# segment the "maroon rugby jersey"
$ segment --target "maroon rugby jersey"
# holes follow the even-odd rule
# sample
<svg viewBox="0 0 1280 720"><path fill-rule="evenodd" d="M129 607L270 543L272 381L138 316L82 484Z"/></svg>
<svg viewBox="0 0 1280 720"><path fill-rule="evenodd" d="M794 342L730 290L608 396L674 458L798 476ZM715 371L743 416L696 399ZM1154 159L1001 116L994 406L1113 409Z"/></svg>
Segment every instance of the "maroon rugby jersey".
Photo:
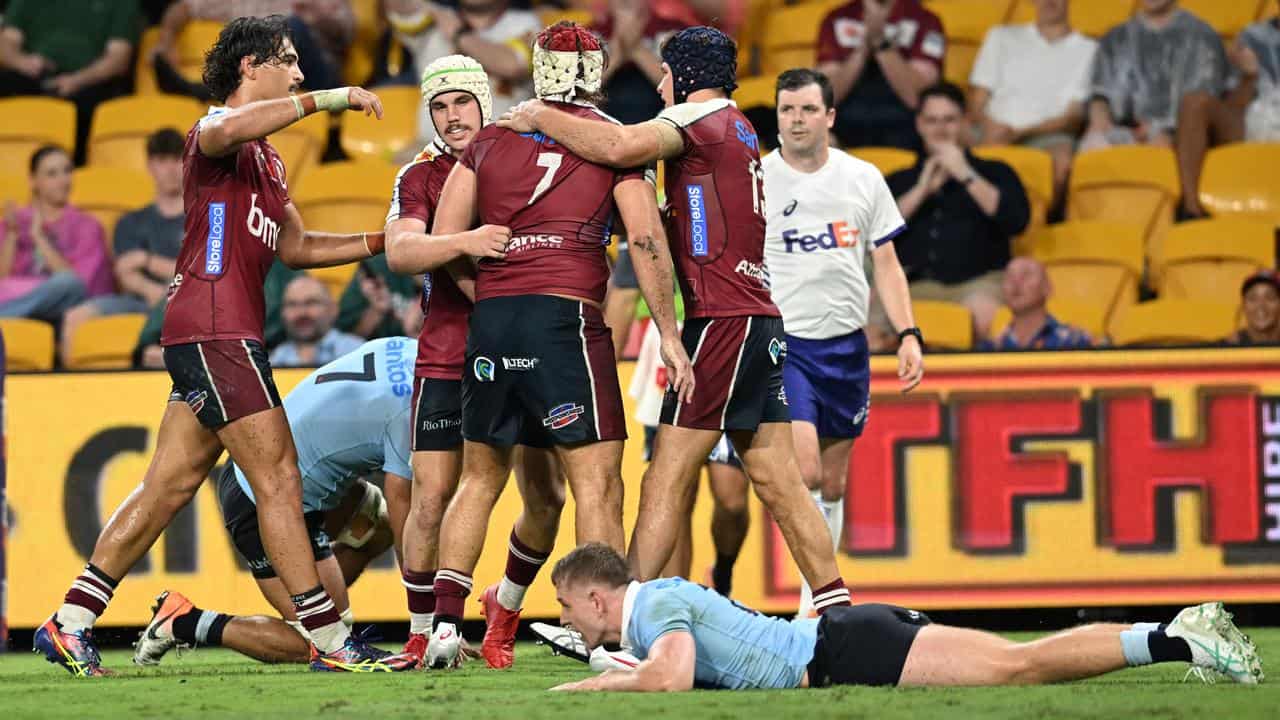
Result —
<svg viewBox="0 0 1280 720"><path fill-rule="evenodd" d="M668 108L657 117L681 131L685 151L678 158L666 161L665 191L669 213L668 226L669 241L682 288L687 318L757 315L781 316L771 298L764 258L765 226L763 179L757 134L751 124L730 100L718 99L697 103L684 103Z"/></svg>
<svg viewBox="0 0 1280 720"><path fill-rule="evenodd" d="M491 125L480 132L467 148L460 162L476 173L480 222L510 227L512 236L504 260L484 259L478 265L476 299L529 294L556 294L584 298L602 304L610 271L604 250L611 233L615 208L612 192L617 183L646 177L642 169L620 171L588 163L540 133L520 134ZM592 107L555 103L561 109L580 117L615 122Z"/></svg>
<svg viewBox="0 0 1280 720"><path fill-rule="evenodd" d="M419 334L415 377L451 380L460 380L464 362L468 320L472 305L456 284L449 272L443 267L425 275L421 302L425 321ZM386 224L403 217L422 220L429 232L433 223L435 210L445 181L457 161L438 138L400 170L396 179Z"/></svg>
<svg viewBox="0 0 1280 720"><path fill-rule="evenodd" d="M264 281L275 256L279 234L285 221L285 206L290 204L283 163L275 150L264 138L243 143L235 153L216 158L206 157L198 147L198 130L208 118L227 111L216 107L187 134L183 159L183 171L185 222L183 243L177 261L162 328L161 344L165 346L213 340L250 339L262 342L265 317Z"/></svg>

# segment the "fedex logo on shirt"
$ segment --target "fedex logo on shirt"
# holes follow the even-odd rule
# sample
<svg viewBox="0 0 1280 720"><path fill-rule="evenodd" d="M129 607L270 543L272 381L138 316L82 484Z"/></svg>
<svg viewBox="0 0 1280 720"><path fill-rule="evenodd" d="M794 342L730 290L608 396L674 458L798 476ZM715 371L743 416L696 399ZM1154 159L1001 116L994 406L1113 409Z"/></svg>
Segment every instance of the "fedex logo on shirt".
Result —
<svg viewBox="0 0 1280 720"><path fill-rule="evenodd" d="M851 248L857 245L859 233L858 229L841 221L834 223L828 224L825 230L817 235L800 235L798 230L793 229L784 231L782 236L787 253L797 252L797 246L801 252L812 252L822 249Z"/></svg>

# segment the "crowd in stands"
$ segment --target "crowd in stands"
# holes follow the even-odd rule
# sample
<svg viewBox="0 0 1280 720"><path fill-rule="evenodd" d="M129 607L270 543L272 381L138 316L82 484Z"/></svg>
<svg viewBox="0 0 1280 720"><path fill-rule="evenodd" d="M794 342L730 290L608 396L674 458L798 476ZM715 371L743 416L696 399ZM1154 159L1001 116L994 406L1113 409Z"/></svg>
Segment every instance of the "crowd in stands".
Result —
<svg viewBox="0 0 1280 720"><path fill-rule="evenodd" d="M1211 149L1234 143L1280 143L1280 25L1274 0L1221 0L1257 10L1229 33L1196 15L1193 0L1115 0L1111 24L1076 28L1072 0L989 0L1000 21L960 46L947 24L959 16L949 3L976 9L978 0L570 0L558 3L493 0L119 0L77 3L0 0L0 96L61 97L75 105L74 141L41 144L0 172L26 180L24 201L5 200L0 215L0 316L38 319L59 328L59 362L71 367L71 339L84 324L110 316L146 316L131 359L136 367L160 368L159 327L183 229L181 157L186 126L155 126L145 140L145 167L154 188L153 201L106 224L72 200L77 167L86 165L95 107L131 92L210 98L198 78L199 56L182 39L238 15L286 15L309 89L358 84L415 91L423 68L444 54L463 53L481 60L494 82L494 116L532 95L529 43L548 19L563 17L589 24L609 42L605 111L627 123L645 121L661 110L659 47L668 35L691 24L715 24L740 39L739 74L745 88L756 75L771 91L776 37L800 37L800 56L830 77L837 111L832 143L880 165L909 225L896 244L915 300L960 304L972 315L974 347L987 350L1070 349L1108 344L1107 327L1076 307L1082 299L1055 260L1057 222L1126 218L1072 212L1073 170L1083 177L1095 151L1129 145L1162 148L1169 156L1171 199L1140 232L1132 301L1160 296L1171 286L1158 241L1173 223L1210 218L1200 187ZM274 366L323 364L367 338L418 331L421 279L396 275L379 256L357 266L337 284L276 265L268 279L268 342ZM1239 305L1228 343L1280 343L1280 290L1273 244L1266 261L1240 264L1219 283L1214 303ZM394 166L430 140L433 131L426 109L418 104L417 132L393 150L370 151L371 160ZM738 94L767 147L777 145L772 93L756 97ZM347 160L336 118L321 135L311 163ZM893 339L882 312L873 313L868 332L874 346L887 350ZM794 29L776 20L803 7L809 25ZM1043 180L1033 180L1020 157L1044 165ZM1098 298L1102 318L1120 306L1117 300ZM290 182L302 171L290 162Z"/></svg>

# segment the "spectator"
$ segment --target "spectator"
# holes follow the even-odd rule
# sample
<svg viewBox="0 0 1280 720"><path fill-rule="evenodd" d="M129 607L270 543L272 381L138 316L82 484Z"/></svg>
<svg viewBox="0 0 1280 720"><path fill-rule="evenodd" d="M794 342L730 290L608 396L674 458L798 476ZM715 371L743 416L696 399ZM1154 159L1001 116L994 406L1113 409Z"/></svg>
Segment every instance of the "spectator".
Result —
<svg viewBox="0 0 1280 720"><path fill-rule="evenodd" d="M1098 45L1095 41L1074 31L1068 21L1068 0L1035 0L1036 22L1026 25L994 27L989 31L980 50L970 77L970 105L976 136L985 144L1020 144L1047 150L1053 158L1055 207L1063 198L1077 134L1082 127L1090 88L1089 71Z"/></svg>
<svg viewBox="0 0 1280 720"><path fill-rule="evenodd" d="M1018 257L1009 262L1003 277L1003 295L1012 315L1009 325L993 340L982 340L978 349L987 351L1028 350L1054 350L1087 349L1094 345L1092 338L1085 331L1060 322L1047 311L1047 302L1052 293L1052 285L1044 266L1032 257Z"/></svg>
<svg viewBox="0 0 1280 720"><path fill-rule="evenodd" d="M1228 61L1222 42L1211 26L1177 6L1177 0L1142 0L1137 13L1127 22L1109 31L1101 41L1092 71L1092 98L1089 104L1089 125L1081 144L1081 150L1120 144L1142 143L1177 148L1183 192L1180 214L1193 217L1204 214L1195 195L1206 142L1204 123L1211 121L1215 134L1225 139L1231 132L1224 113L1208 111L1223 95L1228 81ZM1200 118L1180 130L1187 118Z"/></svg>
<svg viewBox="0 0 1280 720"><path fill-rule="evenodd" d="M20 210L9 205L0 226L0 316L35 318L58 324L64 312L86 298L112 292L112 282L103 229L96 219L69 204L72 164L67 151L49 144L36 150L30 161L31 205Z"/></svg>
<svg viewBox="0 0 1280 720"><path fill-rule="evenodd" d="M71 100L77 108L76 146L73 153L77 164L83 163L91 118L96 105L103 101L126 93L130 86L132 52L138 37L139 14L137 0L112 0L108 2L72 2L53 0L12 0L8 5L0 32L0 96L47 94Z"/></svg>
<svg viewBox="0 0 1280 720"><path fill-rule="evenodd" d="M287 340L272 351L269 359L274 367L320 366L356 349L365 341L361 338L344 333L334 328L337 311L329 292L319 280L306 274L300 274L289 282L285 289L281 314Z"/></svg>
<svg viewBox="0 0 1280 720"><path fill-rule="evenodd" d="M940 80L945 49L945 38L941 21L917 0L854 0L831 11L822 23L818 39L818 68L831 79L836 98L837 112L834 133L845 147L888 146L917 150L921 144L912 122L913 110L917 108L920 92Z"/></svg>
<svg viewBox="0 0 1280 720"><path fill-rule="evenodd" d="M303 85L310 89L324 89L344 86L342 70L347 50L355 35L355 18L349 0L176 0L165 12L161 20L159 36L153 56L159 86L166 92L192 95L207 100L210 96L202 84L189 82L178 73L177 39L185 25L193 19L225 23L237 17L280 15L287 17L290 35L299 58L299 66L304 76Z"/></svg>
<svg viewBox="0 0 1280 720"><path fill-rule="evenodd" d="M610 0L607 13L599 21L594 29L603 37L608 38L609 62L605 69L606 112L627 125L652 120L663 108L663 102L656 88L662 76L661 61L658 53L662 42L669 36L690 24L684 18L659 15L643 0Z"/></svg>
<svg viewBox="0 0 1280 720"><path fill-rule="evenodd" d="M1280 141L1280 26L1276 18L1250 25L1239 35L1228 54L1232 69L1234 86L1223 98L1203 92L1185 96L1180 106L1176 139L1184 195L1181 216L1189 218L1207 216L1199 198L1199 179L1205 154L1211 145L1247 140L1258 142Z"/></svg>
<svg viewBox="0 0 1280 720"><path fill-rule="evenodd" d="M1280 142L1280 16L1250 24L1239 36L1231 52L1231 61L1239 73L1244 96L1249 100L1245 114L1244 138L1251 142Z"/></svg>
<svg viewBox="0 0 1280 720"><path fill-rule="evenodd" d="M156 195L152 204L123 216L116 224L114 236L114 274L119 293L96 297L69 310L64 317L62 329L62 348L64 364L70 347L69 339L80 324L94 317L127 313L144 313L163 299L175 272L176 260L181 247L184 229L182 158L185 137L175 129L166 128L152 134L146 143L147 167L155 183Z"/></svg>
<svg viewBox="0 0 1280 720"><path fill-rule="evenodd" d="M1226 339L1226 343L1238 345L1280 345L1280 274L1273 270L1262 270L1247 278L1242 285L1242 307L1241 312L1245 321L1245 327Z"/></svg>
<svg viewBox="0 0 1280 720"><path fill-rule="evenodd" d="M946 82L921 91L916 123L925 147L914 167L894 173L886 178L908 227L897 243L913 299L950 301L966 305L973 314L978 335L985 338L992 317L1001 301L1002 271L1010 259L1010 240L1026 228L1030 214L1027 196L1015 172L1003 162L976 158L962 146L966 131L964 95L959 88Z"/></svg>
<svg viewBox="0 0 1280 720"><path fill-rule="evenodd" d="M421 291L421 278L402 275L391 272L383 254L362 262L339 299L337 327L344 332L368 339L402 335L416 337L421 327L422 317L418 295Z"/></svg>
<svg viewBox="0 0 1280 720"><path fill-rule="evenodd" d="M413 54L418 79L429 64L438 58L455 53L471 56L483 65L493 83L493 117L499 117L514 105L532 96L531 59L533 36L542 29L537 15L530 11L510 8L508 0L460 0L456 10L425 0L385 0L386 14L398 40ZM422 103L419 116L419 133L424 143L431 140L428 134L434 132L427 104Z"/></svg>
<svg viewBox="0 0 1280 720"><path fill-rule="evenodd" d="M281 317L281 308L284 290L289 281L304 272L292 269L277 259L273 263L264 282L265 316L264 340L267 347L273 347L284 341L286 336ZM164 369L164 362L160 339L167 296L150 309L147 321L140 333L133 354L133 363L136 368Z"/></svg>

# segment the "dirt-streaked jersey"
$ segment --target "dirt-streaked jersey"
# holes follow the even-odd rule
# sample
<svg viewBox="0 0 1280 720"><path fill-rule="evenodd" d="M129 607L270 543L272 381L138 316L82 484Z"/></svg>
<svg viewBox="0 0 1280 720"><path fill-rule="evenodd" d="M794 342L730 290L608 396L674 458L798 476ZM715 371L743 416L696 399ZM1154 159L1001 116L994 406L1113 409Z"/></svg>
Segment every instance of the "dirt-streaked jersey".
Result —
<svg viewBox="0 0 1280 720"><path fill-rule="evenodd" d="M415 376L451 380L460 379L464 362L467 327L472 305L444 267L424 275L421 301L425 319L419 335ZM446 179L457 161L438 138L400 170L396 178L386 223L402 218L422 220L430 232L440 194Z"/></svg>
<svg viewBox="0 0 1280 720"><path fill-rule="evenodd" d="M484 259L478 265L476 299L529 294L566 295L603 303L609 271L605 250L612 231L615 209L612 189L623 181L646 178L644 169L620 171L586 162L541 133L519 134L493 125L479 132L459 161L476 173L480 223L509 226L512 235L504 260ZM578 116L606 122L617 122L590 106L555 103L558 108Z"/></svg>
<svg viewBox="0 0 1280 720"><path fill-rule="evenodd" d="M185 219L184 236L168 298L160 343L165 346L212 340L252 339L262 343L265 318L264 281L275 257L279 235L285 220L285 207L291 202L287 190L284 164L271 144L262 138L243 143L235 153L215 158L204 155L198 147L198 132L209 119L228 111L224 108L213 108L187 134L183 158L183 174Z"/></svg>
<svg viewBox="0 0 1280 720"><path fill-rule="evenodd" d="M768 272L764 258L765 225L763 179L757 132L732 101L721 98L697 103L684 103L668 108L657 119L669 123L681 133L685 150L679 157L666 162L665 188L668 212L668 235L682 288L687 318L759 315L779 316L770 296Z"/></svg>

